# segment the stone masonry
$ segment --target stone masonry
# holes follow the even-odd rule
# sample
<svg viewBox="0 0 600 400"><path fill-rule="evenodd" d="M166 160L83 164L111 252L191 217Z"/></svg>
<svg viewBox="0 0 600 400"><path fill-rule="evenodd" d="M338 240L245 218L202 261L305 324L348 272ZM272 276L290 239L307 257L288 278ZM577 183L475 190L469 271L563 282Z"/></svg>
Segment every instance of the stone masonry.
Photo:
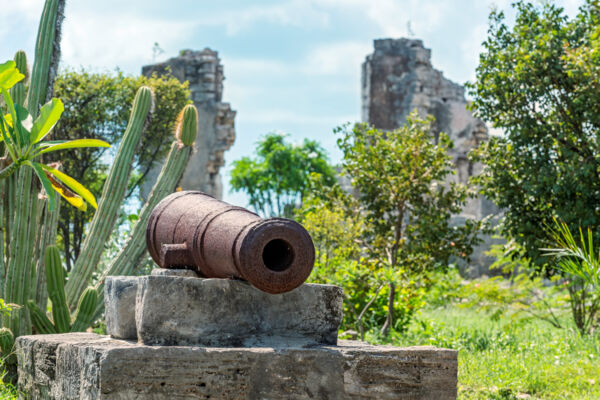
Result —
<svg viewBox="0 0 600 400"><path fill-rule="evenodd" d="M19 388L28 399L91 399L154 399L158 400L189 399L417 399L455 400L457 388L457 351L431 347L409 347L373 346L362 342L337 340L337 332L341 323L343 292L338 286L305 284L289 292L275 295L264 293L239 280L199 278L193 271L156 269L149 277L108 277L105 286L107 336L85 333L26 336L19 337L16 343L19 371Z"/></svg>
<svg viewBox="0 0 600 400"><path fill-rule="evenodd" d="M180 185L183 190L199 190L218 198L222 198L222 182L219 172L224 163L224 152L231 147L235 139L234 121L236 112L232 110L229 103L222 102L224 73L217 52L207 48L201 51L184 50L178 57L171 58L165 62L142 67L142 74L148 76L154 73L161 74L169 73L182 82L188 81L191 94L191 98L199 113L199 123L198 134L194 148L194 152L183 175ZM142 197L147 197L160 171L161 163L157 163L156 167L151 170L145 184L141 189Z"/></svg>
<svg viewBox="0 0 600 400"><path fill-rule="evenodd" d="M481 165L472 163L467 159L467 153L489 138L484 122L475 117L467 108L464 87L444 77L442 72L434 68L431 63L431 50L424 47L422 40L401 38L374 40L374 52L367 56L362 66L362 120L380 129L392 130L403 125L408 115L415 109L422 116L431 115L435 118L434 131L436 136L441 132L446 133L454 143L454 148L449 152L456 167L456 173L448 180L467 184L470 177L481 171ZM468 202L460 215L455 218L458 224L466 218L480 219L500 212L492 202L480 196ZM472 257L472 267L469 273L475 275L486 271L490 261L482 252L489 247L490 238L483 238L487 242L476 249Z"/></svg>

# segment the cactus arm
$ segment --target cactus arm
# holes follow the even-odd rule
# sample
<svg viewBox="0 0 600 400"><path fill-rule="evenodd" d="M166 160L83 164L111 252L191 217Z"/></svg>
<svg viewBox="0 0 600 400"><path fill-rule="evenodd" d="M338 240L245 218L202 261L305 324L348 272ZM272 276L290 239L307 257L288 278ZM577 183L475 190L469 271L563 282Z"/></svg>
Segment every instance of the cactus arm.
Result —
<svg viewBox="0 0 600 400"><path fill-rule="evenodd" d="M66 302L64 287L64 271L62 265L58 248L54 246L48 246L45 250L44 260L47 285L49 297L52 302L52 311L54 324L58 332L64 333L70 331L70 315L68 306Z"/></svg>
<svg viewBox="0 0 600 400"><path fill-rule="evenodd" d="M31 317L32 323L37 333L42 334L47 334L58 333L55 327L50 320L46 315L37 305L32 299L27 302L27 307L29 310Z"/></svg>
<svg viewBox="0 0 600 400"><path fill-rule="evenodd" d="M178 140L174 141L155 184L152 189L150 194L140 213L139 217L126 244L106 270L96 286L99 294L99 300L94 317L98 318L104 310L104 291L103 287L106 276L117 275L132 275L135 267L146 251L146 245L145 232L149 217L152 211L163 198L172 193L184 172L190 157L198 126L198 116L196 108L192 105L186 105L182 111L177 125L175 135ZM180 137L179 132L187 132L184 138Z"/></svg>
<svg viewBox="0 0 600 400"><path fill-rule="evenodd" d="M30 169L19 169L17 199L15 210L14 223L15 227L10 249L11 258L8 265L5 286L5 300L10 303L25 305L29 295L31 282L32 268L32 256L36 231L37 199L32 196L32 175ZM30 327L27 323L28 319L27 309L24 307L13 311L4 325L10 328L16 337L30 332Z"/></svg>
<svg viewBox="0 0 600 400"><path fill-rule="evenodd" d="M105 184L98 208L92 220L80 252L71 272L66 287L67 302L72 308L81 294L88 285L92 275L95 271L100 259L105 244L108 240L117 218L121 203L125 195L135 149L139 142L144 127L153 107L153 95L150 88L142 87L138 91L134 100L130 119L116 157Z"/></svg>
<svg viewBox="0 0 600 400"><path fill-rule="evenodd" d="M93 320L93 315L96 308L98 299L97 290L89 286L83 293L78 303L74 321L71 328L71 332L83 332L88 328Z"/></svg>
<svg viewBox="0 0 600 400"><path fill-rule="evenodd" d="M48 298L48 292L46 282L45 264L44 257L45 250L48 246L56 244L56 239L58 227L58 222L60 210L60 201L57 202L55 211L50 212L46 204L43 217L41 218L40 231L38 235L34 255L34 260L37 260L32 286L31 293L35 295L35 300L40 308L45 309Z"/></svg>
<svg viewBox="0 0 600 400"><path fill-rule="evenodd" d="M18 83L13 86L10 90L10 95L12 96L14 103L19 105L24 106L25 101L26 97L25 85L28 75L27 59L26 55L24 51L20 50L15 55L14 59L16 63L16 66L19 71L20 72L25 75L25 79Z"/></svg>
<svg viewBox="0 0 600 400"><path fill-rule="evenodd" d="M46 0L40 21L36 43L35 58L30 79L30 85L27 97L27 108L33 119L37 117L40 105L44 103L52 97L54 80L56 75L60 56L60 41L62 21L64 16L64 12L65 0Z"/></svg>

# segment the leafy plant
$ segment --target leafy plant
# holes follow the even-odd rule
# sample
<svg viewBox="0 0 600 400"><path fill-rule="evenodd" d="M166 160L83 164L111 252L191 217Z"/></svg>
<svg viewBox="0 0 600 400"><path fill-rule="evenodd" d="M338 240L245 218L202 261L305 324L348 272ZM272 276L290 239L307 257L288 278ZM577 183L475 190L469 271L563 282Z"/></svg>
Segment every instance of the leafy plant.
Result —
<svg viewBox="0 0 600 400"><path fill-rule="evenodd" d="M309 190L309 180L311 172L320 174L323 180L331 185L335 180L335 170L328 164L325 152L316 141L305 140L302 145L294 145L285 142L285 135L272 133L265 136L258 144L255 158L245 157L233 162L230 184L234 191L242 191L248 194L250 205L259 213L266 216L291 216L294 208L299 207Z"/></svg>
<svg viewBox="0 0 600 400"><path fill-rule="evenodd" d="M467 220L463 226L451 226L450 221L452 214L458 213L468 197L466 187L455 183L445 184L446 177L454 171L447 150L453 145L447 135L441 133L434 144L431 128L432 118L422 120L415 111L408 116L405 126L390 132L375 129L359 123L352 129L337 129L341 136L337 143L343 153L342 174L350 178L352 186L357 192L359 206L367 225L361 240L367 256L382 267L384 280L387 286L387 317L381 331L384 337L394 325L397 285L404 289L414 285L415 274L442 265L447 265L451 257L467 258L478 239L476 233L482 225L481 221Z"/></svg>
<svg viewBox="0 0 600 400"><path fill-rule="evenodd" d="M579 227L579 241L574 237L566 223L555 220L555 229L549 231L556 247L542 249L546 254L553 257L556 261L556 268L569 278L568 286L573 319L579 331L583 336L592 332L600 325L600 252L596 251L594 244L594 233L588 228L586 234Z"/></svg>
<svg viewBox="0 0 600 400"><path fill-rule="evenodd" d="M504 131L503 137L494 136L473 153L473 160L483 162L483 171L476 179L484 194L505 211L501 227L503 236L513 239L523 246L529 259L540 268L550 260L540 252L549 238L543 227L551 224L554 217L564 221L572 231L580 226L584 229L591 228L596 240L600 239L600 149L597 138L600 131L600 98L597 94L600 87L600 77L598 71L600 4L596 1L589 0L583 2L578 15L571 19L565 15L564 10L551 2L537 3L522 1L514 2L516 16L514 24L507 23L503 12L494 11L490 14L488 34L476 73L476 81L468 86L478 116Z"/></svg>
<svg viewBox="0 0 600 400"><path fill-rule="evenodd" d="M101 140L91 139L44 141L58 121L64 109L63 103L58 99L54 98L42 107L37 118L33 120L26 108L19 104L14 103L8 90L26 77L17 69L15 61L9 61L0 65L0 92L8 110L7 114L0 113L0 128L1 136L0 141L3 141L7 155L3 162L8 165L0 172L0 179L5 179L17 171L19 167L24 166L30 167L35 173L42 184L49 201L49 211L53 211L56 206L55 191L65 198L69 203L80 209L85 210L86 202L97 208L95 197L78 182L53 166L44 164L37 161L43 154L66 149L89 147L111 147L108 143Z"/></svg>

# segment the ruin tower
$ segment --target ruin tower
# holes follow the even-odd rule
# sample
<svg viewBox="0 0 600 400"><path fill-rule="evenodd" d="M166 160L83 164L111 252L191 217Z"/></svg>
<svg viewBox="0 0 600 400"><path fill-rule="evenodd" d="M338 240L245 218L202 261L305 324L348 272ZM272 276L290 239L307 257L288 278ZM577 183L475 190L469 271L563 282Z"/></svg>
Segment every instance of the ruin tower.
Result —
<svg viewBox="0 0 600 400"><path fill-rule="evenodd" d="M481 166L469 161L467 156L470 150L489 138L485 123L474 116L467 108L464 87L444 77L442 72L434 68L431 63L431 51L424 47L422 40L401 38L374 40L374 52L367 56L362 66L362 120L380 129L393 130L403 125L409 113L416 109L422 117L432 115L435 119L433 127L436 137L441 132L446 133L454 143L454 148L448 151L456 167L456 174L449 176L447 180L468 184L468 178L481 172ZM454 218L457 223L466 218L480 219L499 211L493 203L482 197L469 200L461 214ZM490 260L483 253L489 246L490 238L484 238L485 243L477 248L472 255L472 263L475 268L468 273L475 276L487 271Z"/></svg>
<svg viewBox="0 0 600 400"><path fill-rule="evenodd" d="M222 195L222 183L219 171L224 164L224 152L230 148L234 142L235 138L234 120L236 112L232 110L229 103L222 102L224 73L217 52L206 48L201 51L183 50L178 57L171 58L165 62L144 66L142 70L142 75L149 76L155 73L161 75L169 73L182 82L188 81L192 100L198 111L199 117L198 133L193 153L179 185L183 190L199 190L212 195L220 199ZM141 191L142 197L146 197L160 171L160 167L156 167L151 172Z"/></svg>

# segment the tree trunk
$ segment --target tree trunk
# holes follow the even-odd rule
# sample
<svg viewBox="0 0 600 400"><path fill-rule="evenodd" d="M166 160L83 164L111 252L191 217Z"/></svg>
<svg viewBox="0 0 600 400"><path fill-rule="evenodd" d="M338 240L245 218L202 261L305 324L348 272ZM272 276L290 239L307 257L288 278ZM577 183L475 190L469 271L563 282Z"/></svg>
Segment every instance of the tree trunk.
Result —
<svg viewBox="0 0 600 400"><path fill-rule="evenodd" d="M388 337L390 329L393 325L394 306L395 294L395 284L391 282L387 285L389 286L388 303L388 312L386 320L381 330L382 337Z"/></svg>

